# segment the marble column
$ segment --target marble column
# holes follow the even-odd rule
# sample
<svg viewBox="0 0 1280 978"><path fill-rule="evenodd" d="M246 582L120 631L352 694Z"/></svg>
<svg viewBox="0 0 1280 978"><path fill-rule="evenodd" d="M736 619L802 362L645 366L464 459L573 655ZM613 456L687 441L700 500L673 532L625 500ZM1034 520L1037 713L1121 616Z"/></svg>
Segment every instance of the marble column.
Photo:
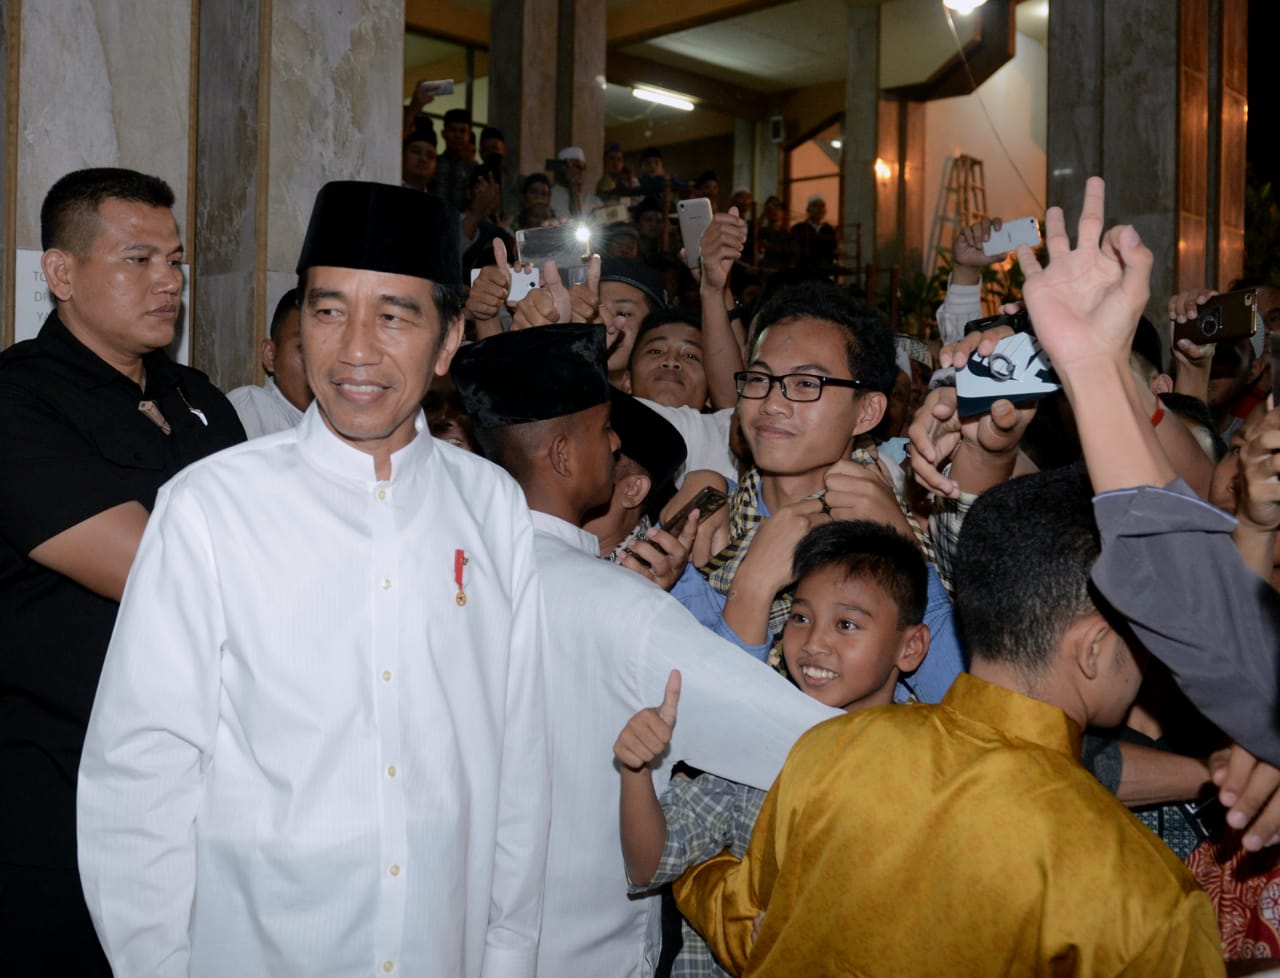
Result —
<svg viewBox="0 0 1280 978"><path fill-rule="evenodd" d="M847 46L848 66L846 80L845 111L843 146L843 211L841 221L846 230L845 240L849 261L853 261L855 226L861 224L863 263L874 263L879 227L884 226L888 233L893 234L895 214L878 214L878 188L875 168L880 136L879 57L879 7L852 3L848 4Z"/></svg>
<svg viewBox="0 0 1280 978"><path fill-rule="evenodd" d="M557 60L558 0L493 0L491 14L489 120L506 135L508 149L503 182L516 179L516 175L544 169L544 160L556 154ZM595 165L600 165L598 152Z"/></svg>
<svg viewBox="0 0 1280 978"><path fill-rule="evenodd" d="M197 269L196 360L225 389L262 378L257 351L276 301L296 281L295 266L316 192L329 180L351 179L399 183L401 60L397 54L405 26L402 0L201 0L197 244L202 253Z"/></svg>
<svg viewBox="0 0 1280 978"><path fill-rule="evenodd" d="M73 170L94 166L124 166L160 176L173 188L180 234L191 240L189 175L192 18L190 1L158 4L147 0L6 0L7 72L12 96L16 96L16 118L6 119L6 225L5 278L10 283L15 259L40 251L39 210L46 192L59 177ZM13 304L5 301L5 340L13 338ZM18 36L10 36L16 19Z"/></svg>
<svg viewBox="0 0 1280 978"><path fill-rule="evenodd" d="M1103 0L1097 3L1055 3L1050 6L1047 152L1049 203L1064 206L1069 229L1075 229L1087 176L1098 174L1107 179L1107 223L1133 223L1155 256L1148 316L1162 320L1165 301L1172 292L1205 284L1226 286L1223 269L1239 266L1243 218L1244 23L1240 4L1189 0ZM1209 38L1221 35L1232 57L1210 58ZM1210 113L1210 105L1221 105L1221 113Z"/></svg>
<svg viewBox="0 0 1280 978"><path fill-rule="evenodd" d="M571 145L581 147L586 155L587 171L584 186L590 193L602 174L607 13L604 0L559 0L559 29L556 143L558 148Z"/></svg>

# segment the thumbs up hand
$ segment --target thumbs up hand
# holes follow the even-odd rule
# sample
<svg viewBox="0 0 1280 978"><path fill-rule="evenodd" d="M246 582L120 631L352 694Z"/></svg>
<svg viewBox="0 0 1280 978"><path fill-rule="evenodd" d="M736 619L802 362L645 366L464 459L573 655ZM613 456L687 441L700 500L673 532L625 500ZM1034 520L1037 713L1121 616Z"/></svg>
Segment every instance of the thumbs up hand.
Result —
<svg viewBox="0 0 1280 978"><path fill-rule="evenodd" d="M661 705L655 708L647 708L634 715L624 728L614 745L614 755L624 767L634 771L644 770L665 752L670 741L677 716L677 707L681 686L681 675L677 669L670 673Z"/></svg>

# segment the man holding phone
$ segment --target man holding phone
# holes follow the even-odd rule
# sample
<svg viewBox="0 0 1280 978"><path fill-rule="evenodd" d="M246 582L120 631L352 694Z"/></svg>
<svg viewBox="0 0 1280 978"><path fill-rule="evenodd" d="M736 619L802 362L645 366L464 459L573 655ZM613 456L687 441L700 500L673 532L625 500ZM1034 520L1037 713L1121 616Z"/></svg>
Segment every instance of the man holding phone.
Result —
<svg viewBox="0 0 1280 978"><path fill-rule="evenodd" d="M445 114L443 122L444 154L438 158L434 177L428 187L430 191L443 197L455 213L463 211L467 207L471 172L477 164L470 158L471 118L467 109L450 109Z"/></svg>

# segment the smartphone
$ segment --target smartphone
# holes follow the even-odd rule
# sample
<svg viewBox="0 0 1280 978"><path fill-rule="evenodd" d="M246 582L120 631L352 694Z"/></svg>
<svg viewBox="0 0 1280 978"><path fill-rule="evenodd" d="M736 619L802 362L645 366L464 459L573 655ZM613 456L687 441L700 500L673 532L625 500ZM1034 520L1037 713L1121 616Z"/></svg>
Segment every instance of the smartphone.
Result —
<svg viewBox="0 0 1280 978"><path fill-rule="evenodd" d="M454 94L454 79L444 79L442 80L425 80L418 82L417 91L420 97L433 97Z"/></svg>
<svg viewBox="0 0 1280 978"><path fill-rule="evenodd" d="M700 268L700 241L703 233L712 221L712 212L711 201L707 198L694 198L687 200L681 200L676 204L680 230L686 253L686 262L690 269Z"/></svg>
<svg viewBox="0 0 1280 978"><path fill-rule="evenodd" d="M964 328L965 335L977 331L983 331L1003 326L1009 326L1017 333L1032 332L1032 327L1027 313L1024 309L1012 315L1004 314L969 321Z"/></svg>
<svg viewBox="0 0 1280 978"><path fill-rule="evenodd" d="M515 267L510 268L511 280L507 299L507 303L515 303L525 298L531 290L540 287L540 269L535 266L526 272ZM481 271L480 267L471 270L471 283L473 286Z"/></svg>
<svg viewBox="0 0 1280 978"><path fill-rule="evenodd" d="M548 227L524 229L516 232L516 240L518 261L531 263L534 269L540 270L546 261L553 261L560 272L562 281L567 285L580 284L586 282L586 264L591 256L591 235L589 226L581 223L567 223Z"/></svg>
<svg viewBox="0 0 1280 978"><path fill-rule="evenodd" d="M1197 308L1197 317L1184 323L1175 323L1173 337L1174 344L1185 338L1197 345L1232 341L1250 337L1254 334L1256 323L1255 316L1257 299L1255 290L1247 289L1215 295Z"/></svg>
<svg viewBox="0 0 1280 978"><path fill-rule="evenodd" d="M709 486L704 488L688 503L679 510L666 525L660 527L665 531L675 536L679 536L691 512L695 509L699 510L699 521L704 520L727 504L729 498L724 492Z"/></svg>
<svg viewBox="0 0 1280 978"><path fill-rule="evenodd" d="M1041 239L1038 222L1035 217L1024 217L1003 222L999 230L993 229L983 245L984 254L991 256L1001 255L1013 250L1020 244L1026 244L1034 249L1040 245Z"/></svg>

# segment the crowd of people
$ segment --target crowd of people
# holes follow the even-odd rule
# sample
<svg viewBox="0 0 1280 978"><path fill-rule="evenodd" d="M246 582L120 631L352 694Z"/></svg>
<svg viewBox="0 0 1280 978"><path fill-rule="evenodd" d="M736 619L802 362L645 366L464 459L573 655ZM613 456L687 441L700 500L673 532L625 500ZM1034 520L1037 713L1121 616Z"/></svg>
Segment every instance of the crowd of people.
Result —
<svg viewBox="0 0 1280 978"><path fill-rule="evenodd" d="M402 153L402 185L442 196L459 216L464 263L472 267L492 262L491 239L501 237L510 254L514 254L513 232L574 221L590 221L594 231L593 247L603 256L641 259L664 271L672 296L696 293L696 283L679 256L683 245L680 226L672 217L677 200L710 199L715 210L722 210L721 187L716 171L706 169L689 181L667 172L660 147L643 148L637 176L627 168L621 144L606 142L600 166L602 175L592 189L587 187L588 162L581 147L563 147L544 169L520 176L509 189L503 186L505 139L498 128L482 127L477 141L467 109L451 109L443 114L444 152L432 118L419 111L425 103L416 100L406 109ZM738 187L723 201L748 223L747 238L738 272L737 292L758 290L767 274L796 268L828 274L847 272L837 230L827 219L827 202L822 194L811 194L805 199L804 219L792 223L782 199L771 194L758 212L749 187Z"/></svg>
<svg viewBox="0 0 1280 978"><path fill-rule="evenodd" d="M630 175L620 146L605 145L603 179L588 191L584 154L572 146L522 182L512 211L503 212L503 134L446 112L442 138L416 102L406 111L402 186L340 180L318 189L292 289L278 301L259 354L268 381L222 394L201 374L166 357L180 302L182 249L167 184L129 169L84 169L58 179L41 207L42 264L55 305L38 337L0 353L0 779L0 961L8 974L410 976L1213 975L1280 954L1280 543L1280 410L1273 405L1270 331L1280 337L1280 290L1248 282L1263 328L1232 342L1169 341L1216 293L1208 287L1173 296L1160 329L1145 318L1153 255L1129 225L1106 226L1103 181L1091 178L1073 244L1058 208L1045 215L1045 249L1017 248L1026 289L995 323L983 319L980 279L996 217L960 232L936 341L898 334L841 274L838 242L816 197L795 229L772 198L758 221L745 189L723 209L714 172L685 184L665 174L657 148ZM967 403L962 382L1027 330L1053 369L1054 392ZM596 228L580 263L522 263L514 234L570 218ZM696 243L678 240L676 199L710 198L715 213Z"/></svg>

